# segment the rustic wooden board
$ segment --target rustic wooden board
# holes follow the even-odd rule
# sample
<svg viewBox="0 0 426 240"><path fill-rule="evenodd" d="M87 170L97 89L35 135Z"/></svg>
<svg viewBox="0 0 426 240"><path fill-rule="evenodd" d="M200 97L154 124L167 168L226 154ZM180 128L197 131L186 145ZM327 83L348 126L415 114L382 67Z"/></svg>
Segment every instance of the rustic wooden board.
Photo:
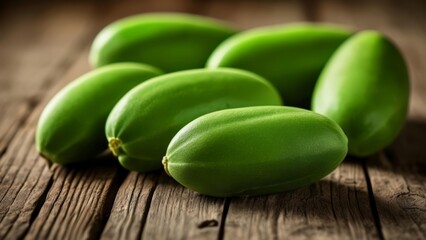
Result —
<svg viewBox="0 0 426 240"><path fill-rule="evenodd" d="M220 232L220 222L222 218L224 199L220 198L215 198L203 196L183 187L178 184L164 173L161 177L155 190L152 199L144 230L142 234L142 239L217 239Z"/></svg>
<svg viewBox="0 0 426 240"><path fill-rule="evenodd" d="M100 4L95 2L57 3L33 6L29 4L1 10L0 25L0 67L0 108L3 115L0 119L0 239L97 239L271 239L426 239L426 156L423 145L426 141L426 83L424 79L426 66L426 29L420 26L426 19L423 13L426 6L425 1L359 1L345 2L334 0L310 1L236 1L156 0L142 1L134 0L118 1L114 0ZM377 28L391 37L401 49L409 64L412 79L410 117L401 135L387 150L367 159L348 159L334 172L321 181L308 187L286 193L264 196L226 199L205 197L181 186L163 173L140 174L123 170L116 161L107 156L86 166L62 167L58 165L49 166L36 152L33 141L36 122L44 105L63 86L90 69L87 61L88 47L95 34L109 22L128 15L152 11L173 11L197 13L230 21L241 29L277 23L300 21L326 21L352 26L356 29Z"/></svg>
<svg viewBox="0 0 426 240"><path fill-rule="evenodd" d="M0 190L0 239L17 239L22 237L28 229L34 217L33 213L37 211L38 205L42 203L46 189L50 185L51 174L45 162L36 154L33 143L34 135L34 127L25 127L17 133L8 150L2 158L0 162L1 167L0 174L1 181Z"/></svg>
<svg viewBox="0 0 426 240"><path fill-rule="evenodd" d="M109 211L111 207L117 191L119 182L121 183L119 171L116 160L111 157L102 159L90 165L66 167L55 165L50 169L54 172L53 180L53 184L37 217L31 227L26 237L29 239L93 239L98 238L109 215Z"/></svg>
<svg viewBox="0 0 426 240"><path fill-rule="evenodd" d="M110 216L101 236L102 239L139 239L142 233L150 206L153 193L158 181L158 173L148 174L140 174L132 171L127 177L121 186L118 192L112 208Z"/></svg>
<svg viewBox="0 0 426 240"><path fill-rule="evenodd" d="M4 154L0 160L1 197L0 204L0 238L20 238L25 235L37 214L51 183L51 173L45 161L37 155L34 145L34 133L38 115L42 109L40 105L35 112L31 113L41 97L57 76L64 72L69 64L75 59L74 51L86 37L88 29L89 16L92 9L86 5L74 7L46 8L42 10L31 12L32 9L28 9L29 17L22 13L25 17L19 21L7 26L5 30L6 36L1 39L5 47L0 49L0 59L11 59L6 72L1 74L2 83L1 98L2 112L8 115L2 119L1 128L1 149ZM76 14L81 17L78 21L73 21ZM28 29L28 25L34 26L30 31L22 31ZM75 32L69 32L70 28ZM68 27L68 31L64 27Z"/></svg>
<svg viewBox="0 0 426 240"><path fill-rule="evenodd" d="M347 159L339 168L320 182L298 190L277 195L241 198L232 198L226 219L225 228L225 239L286 239L290 238L305 239L371 239L378 238L378 234L369 204L369 195L363 169L357 161Z"/></svg>

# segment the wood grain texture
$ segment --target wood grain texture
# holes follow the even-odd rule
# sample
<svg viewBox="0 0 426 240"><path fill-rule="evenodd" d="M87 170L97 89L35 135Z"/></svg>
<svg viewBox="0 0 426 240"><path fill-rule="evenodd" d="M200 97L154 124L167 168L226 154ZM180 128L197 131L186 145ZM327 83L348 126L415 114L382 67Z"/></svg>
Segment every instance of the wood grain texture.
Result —
<svg viewBox="0 0 426 240"><path fill-rule="evenodd" d="M143 239L218 239L219 233L219 226L222 216L224 205L224 199L220 198L214 198L203 196L190 190L185 188L177 183L165 174L162 174L160 178L157 186L153 195L149 211L142 236Z"/></svg>
<svg viewBox="0 0 426 240"><path fill-rule="evenodd" d="M406 125L402 133L391 147L379 155L378 159L374 159L367 161L368 171L375 198L381 226L385 239L426 239L426 155L424 152L424 142L426 142L426 123L410 120Z"/></svg>
<svg viewBox="0 0 426 240"><path fill-rule="evenodd" d="M225 239L353 239L378 239L378 233L374 223L374 219L369 204L369 195L362 166L358 162L351 160L346 160L338 169L321 181L308 187L286 193L267 196L235 198L231 201L225 224Z"/></svg>
<svg viewBox="0 0 426 240"><path fill-rule="evenodd" d="M368 162L368 172L370 177L380 221L381 228L385 239L426 239L426 188L425 166L423 162L421 168L417 169L412 165L411 166L406 163L397 163L392 161L383 154L380 154L379 158ZM405 157L395 161L405 161Z"/></svg>
<svg viewBox="0 0 426 240"><path fill-rule="evenodd" d="M39 157L34 145L35 126L42 107L34 108L45 93L46 88L52 84L57 76L62 74L75 56L73 52L82 39L86 38L90 7L85 5L77 8L64 8L30 9L26 12L22 13L20 21L5 24L5 35L1 38L0 59L6 62L7 70L0 73L1 94L0 103L3 107L2 114L7 114L1 121L0 129L1 141L0 147L2 155L0 161L0 239L19 239L25 235L38 212L40 206L43 202L46 193L50 186L52 175L45 161ZM75 14L82 15L80 21L72 21ZM64 27L75 30L75 33L66 33ZM24 15L29 12L29 16Z"/></svg>
<svg viewBox="0 0 426 240"><path fill-rule="evenodd" d="M155 188L158 180L158 173L148 174L140 174L132 171L127 177L121 186L118 192L113 206L111 210L111 214L105 227L102 234L101 239L139 239L142 233L152 197Z"/></svg>
<svg viewBox="0 0 426 240"><path fill-rule="evenodd" d="M27 239L97 239L109 214L109 210L108 205L112 205L113 200L116 192L114 184L119 182L119 175L116 161L112 158L104 158L90 165L80 166L65 167L57 165L53 165L53 184L39 213L26 236Z"/></svg>
<svg viewBox="0 0 426 240"><path fill-rule="evenodd" d="M27 4L14 8L0 9L0 67L0 191L0 239L230 239L426 239L426 156L424 146L426 139L426 43L426 28L420 27L425 20L426 1L376 0L344 1L332 0L302 1L290 0L286 1L164 0L114 0L98 3L82 1L71 3ZM348 159L334 172L319 182L295 191L275 195L226 199L206 197L184 188L161 172L147 174L129 173L121 168L113 158L105 157L88 165L76 165L68 167L50 166L38 155L34 147L34 136L37 119L49 99L66 84L90 69L87 59L89 45L95 34L108 23L125 16L152 11L172 11L196 13L227 20L242 29L265 25L298 21L324 21L347 25L356 29L377 29L388 35L401 49L409 65L412 91L409 118L403 131L394 144L384 151L367 159Z"/></svg>
<svg viewBox="0 0 426 240"><path fill-rule="evenodd" d="M44 160L39 157L34 147L34 128L27 126L19 130L7 151L0 161L0 239L19 239L26 233L32 221L33 214L36 210L38 205L43 201L43 197L51 179L51 174L47 165Z"/></svg>

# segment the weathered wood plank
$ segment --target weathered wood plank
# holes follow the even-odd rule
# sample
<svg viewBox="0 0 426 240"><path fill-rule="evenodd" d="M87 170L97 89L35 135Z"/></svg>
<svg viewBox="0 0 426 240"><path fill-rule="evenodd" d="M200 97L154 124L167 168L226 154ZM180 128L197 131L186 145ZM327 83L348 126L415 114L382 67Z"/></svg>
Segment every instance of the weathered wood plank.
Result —
<svg viewBox="0 0 426 240"><path fill-rule="evenodd" d="M112 158L102 158L90 165L67 167L56 165L53 166L52 170L54 174L53 179L53 184L39 213L26 236L27 239L93 239L98 237L109 214L109 210L108 205L111 205L115 195L114 188L118 188L114 182L120 183L117 162Z"/></svg>
<svg viewBox="0 0 426 240"><path fill-rule="evenodd" d="M111 214L105 227L101 237L103 239L139 239L143 230L152 197L153 192L156 186L158 179L158 173L148 174L140 174L132 171L127 177L121 186L118 192L113 206L111 210Z"/></svg>
<svg viewBox="0 0 426 240"><path fill-rule="evenodd" d="M426 167L424 163L412 164L408 164L404 162L406 160L405 155L400 156L392 160L387 157L383 154L380 154L379 159L371 159L367 164L375 199L383 234L386 239L426 239L426 183L425 171Z"/></svg>
<svg viewBox="0 0 426 240"><path fill-rule="evenodd" d="M231 201L225 224L225 239L373 239L378 238L378 233L374 224L374 220L369 205L368 191L363 169L358 162L346 160L338 169L321 181L308 187L286 193L267 196L240 198L235 198Z"/></svg>
<svg viewBox="0 0 426 240"><path fill-rule="evenodd" d="M220 198L214 198L203 196L181 186L165 174L162 175L154 192L146 222L142 236L143 239L217 239L219 234L219 224L221 220L223 211L224 199Z"/></svg>
<svg viewBox="0 0 426 240"><path fill-rule="evenodd" d="M45 161L37 155L34 145L34 138L35 126L41 109L40 107L28 118L38 100L45 92L50 83L56 81L56 77L65 71L67 67L67 62L75 58L75 54L82 39L87 39L88 23L92 9L87 5L79 5L75 7L49 8L16 23L5 29L10 34L2 38L2 47L0 53L0 59L4 60L6 55L10 61L6 71L0 73L2 86L0 103L6 107L1 110L9 114L1 120L2 150L4 154L0 160L0 238L15 239L22 238L28 230L39 209L50 186L52 175ZM75 34L65 33L64 27L76 30ZM80 15L80 19L75 22L74 18L75 14ZM75 24L63 24L67 21ZM27 26L33 26L32 30Z"/></svg>
<svg viewBox="0 0 426 240"><path fill-rule="evenodd" d="M411 77L411 99L409 117L406 126L400 136L388 150L366 160L367 171L371 188L374 194L374 202L377 213L377 222L385 239L424 239L426 231L426 199L425 156L424 145L426 133L426 94L426 84L424 79L426 63L420 59L426 59L426 29L417 27L419 22L425 22L424 8L426 7L424 1L374 1L356 1L346 5L338 1L326 1L319 15L325 20L354 26L358 29L376 29L388 35L400 48L408 63Z"/></svg>
<svg viewBox="0 0 426 240"><path fill-rule="evenodd" d="M22 237L28 229L32 220L32 215L36 209L41 198L42 198L51 178L51 174L46 164L35 152L33 143L34 135L34 129L31 127L26 127L19 131L10 146L10 149L0 161L1 166L0 197L0 238L5 239L18 239Z"/></svg>
<svg viewBox="0 0 426 240"><path fill-rule="evenodd" d="M204 197L180 186L164 174L158 181L156 173L147 175L130 173L119 190L118 186L126 175L111 158L98 169L98 165L69 167L52 166L51 173L43 160L37 156L33 145L34 127L39 113L49 97L66 83L88 69L85 52L67 75L59 78L75 57L81 53L82 44L87 44L88 36L82 38L84 31L93 36L93 24L84 25L92 15L85 12L76 25L81 24L83 30L68 22L74 14L71 9L68 15L57 23L46 20L34 25L38 29L47 29L39 37L35 37L34 49L23 44L22 36L31 37L35 32L26 33L21 22L11 35L0 35L0 50L0 57L18 53L21 57L12 58L10 62L1 57L7 67L5 73L0 73L0 107L5 106L10 115L0 121L0 145L0 152L6 152L0 160L0 238L16 239L25 236L29 239L96 238L102 234L102 238L190 239L221 238L233 239L246 238L330 238L335 239L362 238L382 238L382 233L377 231L370 207L372 201L379 215L377 224L382 227L384 238L425 238L425 177L424 152L419 143L424 142L425 130L423 122L410 122L403 134L387 156L382 154L367 162L369 178L366 179L362 164L355 161L347 161L332 174L317 184L289 193L251 198L237 198L229 200ZM303 19L306 14L295 1L247 2L211 2L205 5L191 1L186 4L171 0L149 3L130 0L131 4L118 3L124 5L102 15L101 22L105 23L130 14L154 10L199 12L231 21L242 28ZM423 73L424 65L424 43L423 32L417 36L411 20L402 19L405 36L388 24L396 13L381 5L372 4L363 10L355 5L349 11L347 6L326 2L317 17L331 21L350 24L360 28L370 26L386 29L409 56L411 71L414 76L413 95L410 116L421 120L426 115L423 110L425 105ZM78 32L77 36L66 35L74 40L53 36L53 41L65 41L65 48L54 44L54 51L49 49L47 42L59 26L72 29L62 32ZM44 60L36 67L29 66L45 53L46 59L53 56L53 60ZM365 9L380 16L374 20L360 17L366 15ZM28 120L27 117L39 99L44 100ZM376 196L372 200L368 192L368 181ZM23 102L6 101L10 96ZM27 79L34 79L35 83L26 86ZM61 19L65 15L59 14L51 19ZM330 19L328 14L336 14L337 18ZM14 51L10 50L21 46L25 49ZM117 194L113 207L112 202L117 189ZM46 87L52 88L45 96ZM95 29L100 29L104 24L99 24Z"/></svg>

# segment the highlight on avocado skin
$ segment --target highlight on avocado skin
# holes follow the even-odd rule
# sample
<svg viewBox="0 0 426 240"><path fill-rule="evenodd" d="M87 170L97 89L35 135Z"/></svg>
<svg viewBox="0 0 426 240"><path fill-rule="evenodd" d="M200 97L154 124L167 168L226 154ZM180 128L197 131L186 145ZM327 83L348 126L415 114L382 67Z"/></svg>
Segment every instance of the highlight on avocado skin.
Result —
<svg viewBox="0 0 426 240"><path fill-rule="evenodd" d="M230 67L244 69L251 71L260 75L271 82L279 91L286 105L309 108L313 89L316 81L322 69L332 54L342 42L351 36L352 32L344 28L330 25L301 23L299 24L293 24L270 26L256 28L234 35L219 45L212 54L207 63L207 68L226 67Z"/></svg>
<svg viewBox="0 0 426 240"><path fill-rule="evenodd" d="M343 160L347 152L347 139L341 128L333 121L319 114L307 110L290 107L276 106L258 106L217 111L200 117L194 120L181 129L174 137L168 147L163 163L166 172L177 181L188 188L206 195L220 197L267 194L291 190L308 185L319 180L334 170Z"/></svg>
<svg viewBox="0 0 426 240"><path fill-rule="evenodd" d="M224 22L205 17L180 13L151 13L128 17L114 22L107 26L98 34L93 43L90 54L90 61L93 67L97 67L116 62L138 62L150 64L158 67L166 72L170 72L203 67L210 54L223 40L236 33L235 29Z"/></svg>
<svg viewBox="0 0 426 240"><path fill-rule="evenodd" d="M62 164L66 164L86 161L108 149L108 144L104 137L104 126L108 115L111 110L118 101L125 93L138 84L148 79L162 74L162 72L156 68L147 65L134 63L116 63L92 71L80 77L69 84L56 94L49 102L41 114L36 131L36 146L39 153L52 162Z"/></svg>
<svg viewBox="0 0 426 240"><path fill-rule="evenodd" d="M109 142L111 151L117 156L122 166L127 169L142 172L157 170L162 168L161 160L171 139L183 126L198 117L214 111L231 108L265 105L282 105L279 94L269 82L257 75L243 70L233 69L219 69L203 69L187 70L163 75L140 84L125 95L117 104L111 112L106 123L106 135Z"/></svg>
<svg viewBox="0 0 426 240"><path fill-rule="evenodd" d="M335 121L342 127L349 139L349 154L362 157L370 155L382 149L391 143L399 133L406 119L409 97L409 79L407 67L401 54L392 42L377 31L363 31L348 39L335 53L323 71L315 88L312 104L312 110L329 117Z"/></svg>

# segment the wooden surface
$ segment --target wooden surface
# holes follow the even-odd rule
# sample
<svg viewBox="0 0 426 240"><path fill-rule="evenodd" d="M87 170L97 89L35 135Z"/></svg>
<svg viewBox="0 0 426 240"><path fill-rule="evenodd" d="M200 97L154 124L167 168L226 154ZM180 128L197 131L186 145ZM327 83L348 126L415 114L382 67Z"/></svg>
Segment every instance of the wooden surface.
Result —
<svg viewBox="0 0 426 240"><path fill-rule="evenodd" d="M426 239L426 13L425 1L339 1L335 0L309 1L267 1L127 0L123 1L54 1L47 4L32 5L24 2L0 4L0 215L0 239L262 239ZM98 31L113 20L129 15L150 11L175 11L196 13L229 21L242 29L270 24L303 21L328 22L346 25L356 30L377 29L388 35L402 51L409 65L411 80L410 113L405 127L395 142L385 150L366 159L347 158L339 168L319 182L295 191L267 196L222 199L203 196L182 187L161 172L146 174L130 173L120 167L112 157L106 157L89 165L68 167L50 165L37 154L34 145L34 133L39 114L49 99L62 87L80 75L90 70L87 60L89 45Z"/></svg>

